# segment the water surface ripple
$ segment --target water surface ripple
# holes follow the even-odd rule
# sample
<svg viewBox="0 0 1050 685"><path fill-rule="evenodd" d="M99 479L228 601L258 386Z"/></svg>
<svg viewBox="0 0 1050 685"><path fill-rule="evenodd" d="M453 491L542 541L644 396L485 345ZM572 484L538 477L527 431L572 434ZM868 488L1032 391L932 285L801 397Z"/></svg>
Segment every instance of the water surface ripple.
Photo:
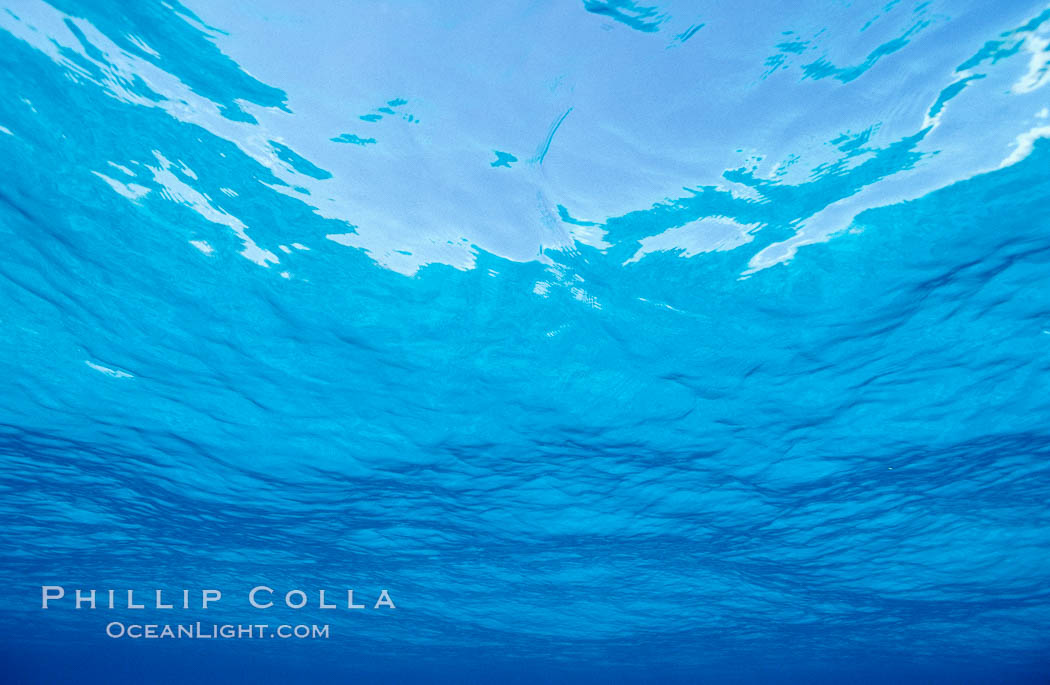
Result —
<svg viewBox="0 0 1050 685"><path fill-rule="evenodd" d="M1038 2L759 3L745 8L686 2L422 3L341 5L81 0L0 1L0 550L0 660L13 682L1045 682L1050 648L1050 107L1050 10ZM133 643L105 638L104 623L128 611L39 609L40 584L87 588L223 588L232 598L215 609L149 620L258 622L232 599L252 587L392 593L396 612L275 608L267 619L332 625L328 642Z"/></svg>

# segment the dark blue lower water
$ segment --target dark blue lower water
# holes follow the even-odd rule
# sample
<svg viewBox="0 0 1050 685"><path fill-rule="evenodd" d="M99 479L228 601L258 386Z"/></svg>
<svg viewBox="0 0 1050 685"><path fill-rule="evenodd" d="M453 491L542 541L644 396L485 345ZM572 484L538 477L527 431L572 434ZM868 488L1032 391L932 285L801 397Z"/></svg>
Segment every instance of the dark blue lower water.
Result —
<svg viewBox="0 0 1050 685"><path fill-rule="evenodd" d="M547 3L236 3L7 0L0 7L0 682L19 683L345 682L350 683L1046 683L1050 677L1050 173L1050 12L1036 2L769 3L746 7L616 1Z"/></svg>

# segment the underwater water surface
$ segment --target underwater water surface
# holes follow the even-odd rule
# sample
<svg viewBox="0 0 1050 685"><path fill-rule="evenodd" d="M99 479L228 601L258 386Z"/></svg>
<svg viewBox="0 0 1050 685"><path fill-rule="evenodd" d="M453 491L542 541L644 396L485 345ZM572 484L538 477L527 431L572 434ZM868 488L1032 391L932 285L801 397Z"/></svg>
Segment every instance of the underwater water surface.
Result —
<svg viewBox="0 0 1050 685"><path fill-rule="evenodd" d="M1047 683L1050 673L1050 139L1050 5L1022 0L719 3L648 0L287 2L0 0L0 682L697 683ZM326 624L327 639L126 639L107 635L110 622ZM146 608L74 608L76 588L138 592ZM210 608L157 609L152 594L220 588L224 599ZM243 600L254 586L272 588L275 606L257 611ZM62 586L68 595L44 611L41 586ZM286 591L308 593L304 609L284 606ZM319 607L319 589L341 598L336 610ZM343 608L348 587L367 609ZM371 607L384 589L397 608Z"/></svg>

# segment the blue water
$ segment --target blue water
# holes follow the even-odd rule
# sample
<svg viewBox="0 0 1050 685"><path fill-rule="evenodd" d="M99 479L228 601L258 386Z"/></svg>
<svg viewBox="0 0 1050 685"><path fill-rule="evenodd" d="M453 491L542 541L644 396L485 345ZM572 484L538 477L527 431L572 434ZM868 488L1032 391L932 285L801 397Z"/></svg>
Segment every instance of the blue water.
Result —
<svg viewBox="0 0 1050 685"><path fill-rule="evenodd" d="M285 682L420 683L1048 683L1050 670L1050 140L1050 11L1038 1L693 3L656 0L348 3L4 0L0 15L0 681L16 683ZM109 623L196 623L328 624L329 639L136 639L107 637ZM118 608L74 609L74 589L117 589ZM156 609L153 591L194 593L190 609ZM257 611L244 598L258 584L274 588L275 607ZM221 589L224 599L204 611L197 606L201 588ZM62 586L68 595L42 610L44 585ZM282 607L286 591L308 592L306 609ZM317 607L319 589L341 598L335 611ZM122 605L126 588L149 604L139 611ZM346 588L369 608L342 608ZM383 589L397 607L371 607Z"/></svg>

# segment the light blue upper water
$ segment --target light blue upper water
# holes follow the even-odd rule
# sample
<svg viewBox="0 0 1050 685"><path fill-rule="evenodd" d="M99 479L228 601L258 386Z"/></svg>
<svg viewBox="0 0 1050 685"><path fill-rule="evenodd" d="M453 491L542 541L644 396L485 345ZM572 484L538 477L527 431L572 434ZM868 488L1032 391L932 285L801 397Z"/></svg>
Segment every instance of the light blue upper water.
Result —
<svg viewBox="0 0 1050 685"><path fill-rule="evenodd" d="M0 663L6 682L1047 682L1050 660L1050 144L1050 12L1042 2L633 3L628 0L488 3L382 2L7 0L0 3ZM258 622L235 598L257 585L310 591L308 609L272 608L269 622L331 624L328 641L127 641L105 637L109 620ZM208 611L40 609L41 584L78 588L221 588L230 598ZM388 588L397 610L318 610L317 588L374 597Z"/></svg>

